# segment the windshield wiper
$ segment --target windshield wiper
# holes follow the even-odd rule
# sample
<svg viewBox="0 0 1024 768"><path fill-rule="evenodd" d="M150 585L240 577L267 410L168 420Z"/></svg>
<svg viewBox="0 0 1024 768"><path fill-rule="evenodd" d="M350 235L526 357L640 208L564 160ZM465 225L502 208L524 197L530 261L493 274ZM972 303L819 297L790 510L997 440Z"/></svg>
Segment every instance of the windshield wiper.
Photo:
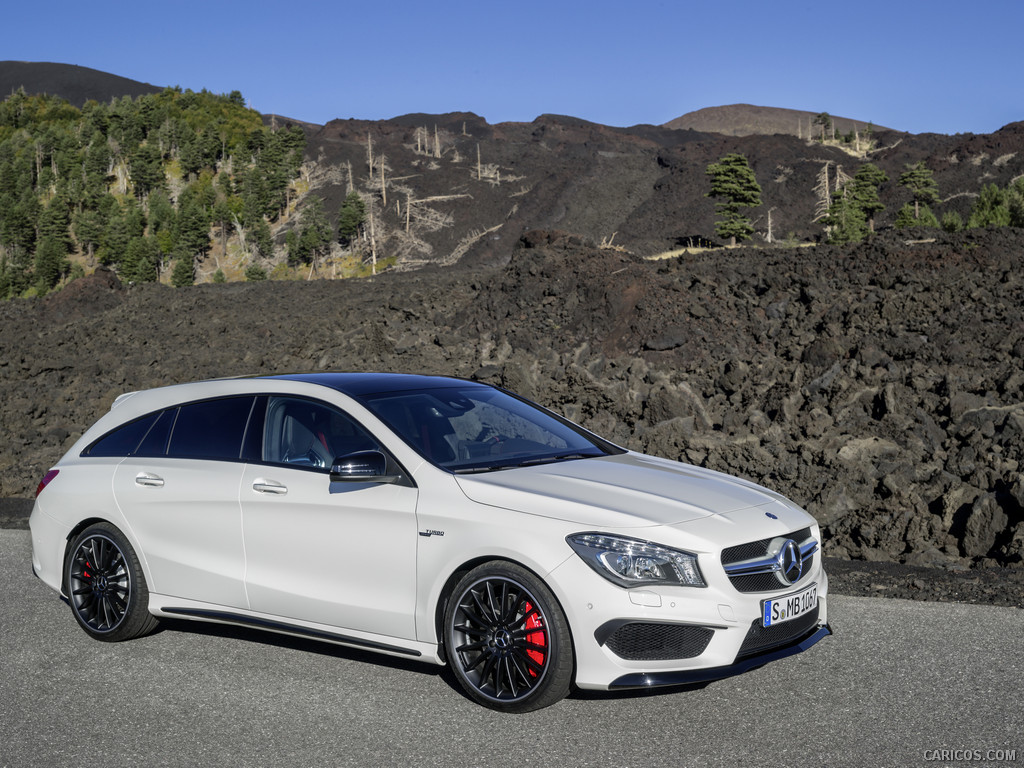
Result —
<svg viewBox="0 0 1024 768"><path fill-rule="evenodd" d="M518 468L559 462L567 460L593 458L607 455L603 453L589 453L573 452L551 456L528 458L521 461L473 467L460 468L452 470L455 474L466 474L481 473L514 468Z"/></svg>
<svg viewBox="0 0 1024 768"><path fill-rule="evenodd" d="M467 474L482 473L518 467L521 464L502 464L498 465L490 465L473 467L459 468L451 470L454 474Z"/></svg>
<svg viewBox="0 0 1024 768"><path fill-rule="evenodd" d="M514 466L526 466L556 462L575 459L579 459L592 458L604 455L603 453L586 453L574 452L552 456L527 459Z"/></svg>

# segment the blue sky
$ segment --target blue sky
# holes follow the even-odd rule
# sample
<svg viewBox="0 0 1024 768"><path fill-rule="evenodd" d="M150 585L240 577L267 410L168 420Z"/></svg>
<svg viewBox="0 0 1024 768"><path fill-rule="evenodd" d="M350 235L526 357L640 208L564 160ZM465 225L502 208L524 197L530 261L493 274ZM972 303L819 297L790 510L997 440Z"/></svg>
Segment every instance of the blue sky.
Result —
<svg viewBox="0 0 1024 768"><path fill-rule="evenodd" d="M384 119L411 112L473 111L491 122L529 121L544 113L565 114L609 125L659 124L699 108L740 103L827 112L911 132L988 133L1024 117L1024 82L1019 41L1024 24L1024 1L1012 0L966 3L961 0L816 0L742 0L710 2L531 0L510 3L433 0L364 0L357 2L179 0L175 3L38 0L5 4L0 59L78 64L156 85L226 93L239 89L254 108L320 124L335 118Z"/></svg>

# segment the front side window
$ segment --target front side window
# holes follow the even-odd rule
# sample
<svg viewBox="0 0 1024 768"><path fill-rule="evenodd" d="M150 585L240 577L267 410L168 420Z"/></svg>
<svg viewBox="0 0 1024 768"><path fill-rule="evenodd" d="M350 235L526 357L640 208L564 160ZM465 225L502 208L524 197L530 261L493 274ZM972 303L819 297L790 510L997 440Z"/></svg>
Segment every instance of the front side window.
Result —
<svg viewBox="0 0 1024 768"><path fill-rule="evenodd" d="M263 461L304 467L329 468L335 458L366 450L381 450L379 443L353 419L339 410L323 403L301 398L271 396L268 401L263 446Z"/></svg>

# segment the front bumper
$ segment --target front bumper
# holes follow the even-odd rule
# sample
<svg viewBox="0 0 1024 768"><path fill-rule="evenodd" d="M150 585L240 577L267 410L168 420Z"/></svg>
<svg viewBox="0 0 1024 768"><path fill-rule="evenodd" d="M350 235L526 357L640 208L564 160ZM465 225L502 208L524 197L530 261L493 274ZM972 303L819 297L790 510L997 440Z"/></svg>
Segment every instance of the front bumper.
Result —
<svg viewBox="0 0 1024 768"><path fill-rule="evenodd" d="M722 570L703 567L707 588L670 587L626 590L601 578L579 558L570 558L555 571L550 582L572 627L577 666L575 682L582 689L601 690L694 684L729 677L804 651L832 633L828 623L828 579L817 558L813 568L786 592L802 590L813 584L817 585L817 608L804 618L766 628L760 626L763 599L779 597L778 593L738 593ZM645 641L657 652L645 656Z"/></svg>
<svg viewBox="0 0 1024 768"><path fill-rule="evenodd" d="M700 684L738 675L758 668L768 663L803 652L821 640L833 633L830 626L826 624L818 627L803 639L760 655L746 658L731 665L718 667L682 671L651 673L635 673L623 675L609 684L609 689L614 690Z"/></svg>

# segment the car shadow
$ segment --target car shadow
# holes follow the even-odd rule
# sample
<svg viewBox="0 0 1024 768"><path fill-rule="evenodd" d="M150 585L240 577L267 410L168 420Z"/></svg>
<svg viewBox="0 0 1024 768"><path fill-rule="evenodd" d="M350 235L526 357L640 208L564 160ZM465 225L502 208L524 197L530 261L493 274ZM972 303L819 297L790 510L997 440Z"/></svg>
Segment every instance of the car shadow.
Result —
<svg viewBox="0 0 1024 768"><path fill-rule="evenodd" d="M664 696L701 690L707 687L712 681L698 683L642 688L615 690L609 691L574 689L568 698L579 700L590 700L594 701L609 700L629 700Z"/></svg>
<svg viewBox="0 0 1024 768"><path fill-rule="evenodd" d="M194 621L164 617L160 617L160 623L152 634L174 632L241 640L258 644L308 653L361 662L428 675L437 675L442 668L432 664L364 650L327 641L317 640L237 625Z"/></svg>
<svg viewBox="0 0 1024 768"><path fill-rule="evenodd" d="M440 666L425 662L377 653L343 645L242 626L161 617L159 625L151 635L172 632L240 640L273 647L364 663L441 679L459 696L472 703L477 704L465 691L449 665ZM567 698L573 700L589 701L630 700L657 697L700 690L708 686L710 681L666 687L627 689L611 691L588 690L573 688Z"/></svg>

